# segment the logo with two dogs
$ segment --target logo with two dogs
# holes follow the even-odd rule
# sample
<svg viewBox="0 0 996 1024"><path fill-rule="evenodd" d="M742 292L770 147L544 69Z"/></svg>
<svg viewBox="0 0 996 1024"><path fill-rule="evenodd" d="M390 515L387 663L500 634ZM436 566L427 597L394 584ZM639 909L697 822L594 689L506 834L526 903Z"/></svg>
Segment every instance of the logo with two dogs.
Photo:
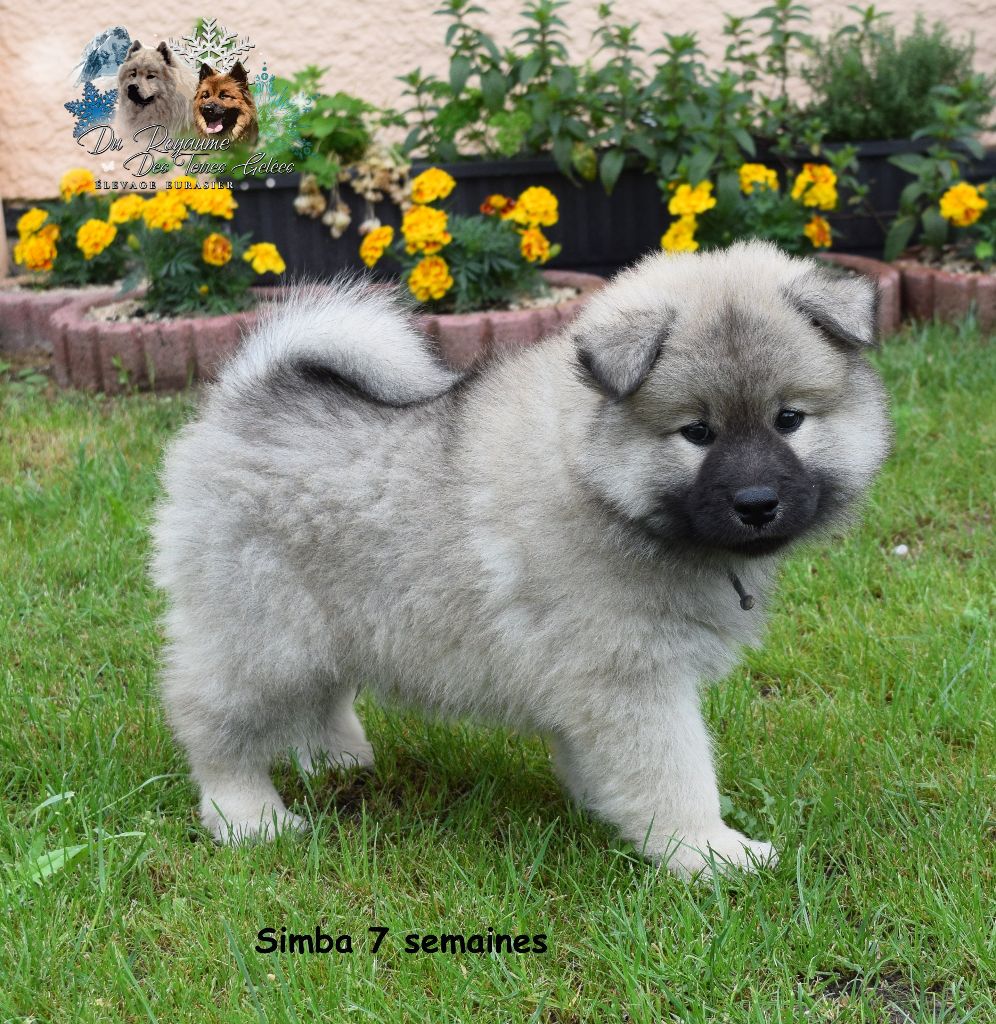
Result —
<svg viewBox="0 0 996 1024"><path fill-rule="evenodd" d="M311 145L298 133L298 120L312 105L312 98L273 78L264 64L252 75L254 43L210 19L200 19L190 34L146 45L119 25L96 34L83 51L75 84L82 88L82 95L64 105L74 119L73 133L78 143L94 156L120 155L123 167L136 177L180 167L189 173L238 171L244 175L294 171L294 160L306 158ZM278 151L283 162L276 166L265 157L268 145Z"/></svg>

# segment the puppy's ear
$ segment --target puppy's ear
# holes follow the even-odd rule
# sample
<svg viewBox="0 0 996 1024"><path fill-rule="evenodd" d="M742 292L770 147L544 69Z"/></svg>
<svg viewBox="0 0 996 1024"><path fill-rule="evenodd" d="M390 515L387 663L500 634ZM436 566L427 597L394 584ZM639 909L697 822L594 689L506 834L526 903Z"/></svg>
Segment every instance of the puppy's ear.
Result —
<svg viewBox="0 0 996 1024"><path fill-rule="evenodd" d="M167 66L173 66L174 62L174 55L165 41L161 41L156 48Z"/></svg>
<svg viewBox="0 0 996 1024"><path fill-rule="evenodd" d="M133 55L142 48L141 40L136 39L132 41L132 42L127 52L127 56L129 57Z"/></svg>
<svg viewBox="0 0 996 1024"><path fill-rule="evenodd" d="M853 348L864 348L876 345L879 296L878 287L871 279L863 275L847 275L830 268L814 267L791 284L786 291L787 300L819 328L835 339Z"/></svg>
<svg viewBox="0 0 996 1024"><path fill-rule="evenodd" d="M248 85L247 73L241 62L236 61L228 74L242 85Z"/></svg>
<svg viewBox="0 0 996 1024"><path fill-rule="evenodd" d="M212 67L206 63L202 63L199 72L199 82L203 81L207 78L215 75L216 73Z"/></svg>
<svg viewBox="0 0 996 1024"><path fill-rule="evenodd" d="M608 396L616 400L625 399L637 391L659 358L673 322L673 313L663 310L661 315L652 318L636 317L616 322L603 331L590 324L582 324L581 329L575 336L579 368L585 383L593 383Z"/></svg>

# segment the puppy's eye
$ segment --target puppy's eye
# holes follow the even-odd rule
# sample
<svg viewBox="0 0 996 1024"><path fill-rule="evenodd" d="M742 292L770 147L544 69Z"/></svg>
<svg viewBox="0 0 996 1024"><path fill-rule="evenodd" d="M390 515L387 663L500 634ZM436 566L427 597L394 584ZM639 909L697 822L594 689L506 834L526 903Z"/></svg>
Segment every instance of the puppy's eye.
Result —
<svg viewBox="0 0 996 1024"><path fill-rule="evenodd" d="M680 433L690 442L697 445L709 445L715 438L715 434L706 422L702 421L697 421L681 428Z"/></svg>
<svg viewBox="0 0 996 1024"><path fill-rule="evenodd" d="M149 73L146 77L150 80L154 80L157 76L153 73Z"/></svg>
<svg viewBox="0 0 996 1024"><path fill-rule="evenodd" d="M805 414L800 411L792 409L783 409L778 414L775 421L775 426L780 432L789 433L797 430L805 418Z"/></svg>

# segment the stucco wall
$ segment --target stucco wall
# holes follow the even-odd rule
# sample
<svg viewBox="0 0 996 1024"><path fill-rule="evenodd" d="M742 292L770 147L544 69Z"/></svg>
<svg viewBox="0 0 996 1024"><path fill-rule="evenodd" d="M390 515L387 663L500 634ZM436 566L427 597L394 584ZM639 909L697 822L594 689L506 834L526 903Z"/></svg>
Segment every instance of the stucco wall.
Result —
<svg viewBox="0 0 996 1024"><path fill-rule="evenodd" d="M312 0L253 0L247 3L219 2L205 5L200 12L174 0L97 7L67 0L0 0L0 197L38 198L53 195L60 172L70 166L87 165L100 172L100 159L88 158L72 137L71 119L62 104L77 95L71 72L83 48L96 32L119 22L147 45L189 31L197 12L213 16L229 28L251 38L256 47L249 60L251 74L257 72L264 59L273 73L286 74L311 62L330 67L325 86L356 92L379 102L400 103L401 86L394 78L416 66L443 74L447 65L443 44L444 20L432 15L438 0L394 0L390 3L342 2L324 5ZM616 0L617 17L641 22L641 42L649 51L659 44L663 32L696 31L711 61L719 61L724 50L723 11L746 15L762 6L760 0L724 0L690 5L648 0ZM942 18L955 30L975 33L979 69L996 69L996 0L924 0L916 5L887 0L880 7L896 11L898 24L908 26L920 9L930 18ZM573 38L573 53L589 51L597 0L574 0L565 13ZM502 40L516 27L521 0L488 0L487 29ZM813 3L817 29L847 14L847 0Z"/></svg>

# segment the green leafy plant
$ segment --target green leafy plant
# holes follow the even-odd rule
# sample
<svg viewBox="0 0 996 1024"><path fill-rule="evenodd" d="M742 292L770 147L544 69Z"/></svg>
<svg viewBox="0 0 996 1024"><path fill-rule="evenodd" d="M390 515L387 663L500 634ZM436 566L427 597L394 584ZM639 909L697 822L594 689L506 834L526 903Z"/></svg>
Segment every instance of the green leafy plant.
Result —
<svg viewBox="0 0 996 1024"><path fill-rule="evenodd" d="M889 229L885 242L884 255L887 260L896 259L916 237L930 248L938 249L947 242L948 224L939 214L940 197L963 177L962 167L967 157L982 158L984 151L973 126L974 99L963 99L958 90L948 87L937 87L930 99L931 120L914 134L912 138L926 140L926 152L898 154L889 161L914 177L900 195L899 212Z"/></svg>
<svg viewBox="0 0 996 1024"><path fill-rule="evenodd" d="M432 167L412 181L413 205L406 211L398 239L390 226L376 226L367 232L360 248L360 257L372 268L387 254L399 265L402 277L415 300L434 311L466 312L505 307L511 302L541 293L545 287L539 267L560 252L560 245L552 245L540 229L557 223L559 203L549 190L535 187L524 190L516 200L497 194L488 197L476 216L452 216L436 203L446 199L457 185L451 175Z"/></svg>
<svg viewBox="0 0 996 1024"><path fill-rule="evenodd" d="M931 124L933 102L938 98L958 99L965 129L981 131L993 110L995 77L973 72L974 48L971 38L956 40L942 22L935 22L929 29L920 15L909 34L901 37L887 15L872 6L864 8L850 7L860 16L857 22L844 25L824 41L813 41L812 57L801 72L813 95L806 114L823 122L826 141L912 138Z"/></svg>
<svg viewBox="0 0 996 1024"><path fill-rule="evenodd" d="M450 0L436 13L450 19L445 38L451 56L446 80L414 70L401 78L409 104L406 114L411 126L403 148L413 156L441 163L478 155L516 157L550 154L569 179L599 180L610 193L627 165L652 171L664 185L676 176L696 181L715 171L734 170L746 156L755 155L754 133L758 123L775 138L793 129L793 141L799 136L788 90L790 58L807 38L795 25L809 17L805 7L779 0L750 19L731 19L730 67L715 72L706 68L695 34L669 34L647 61L634 24L618 21L611 2L599 4L595 55L583 64L570 60L561 12L566 0L528 0L521 12L522 26L513 33L513 45L503 50L472 19L485 11L466 0Z"/></svg>

